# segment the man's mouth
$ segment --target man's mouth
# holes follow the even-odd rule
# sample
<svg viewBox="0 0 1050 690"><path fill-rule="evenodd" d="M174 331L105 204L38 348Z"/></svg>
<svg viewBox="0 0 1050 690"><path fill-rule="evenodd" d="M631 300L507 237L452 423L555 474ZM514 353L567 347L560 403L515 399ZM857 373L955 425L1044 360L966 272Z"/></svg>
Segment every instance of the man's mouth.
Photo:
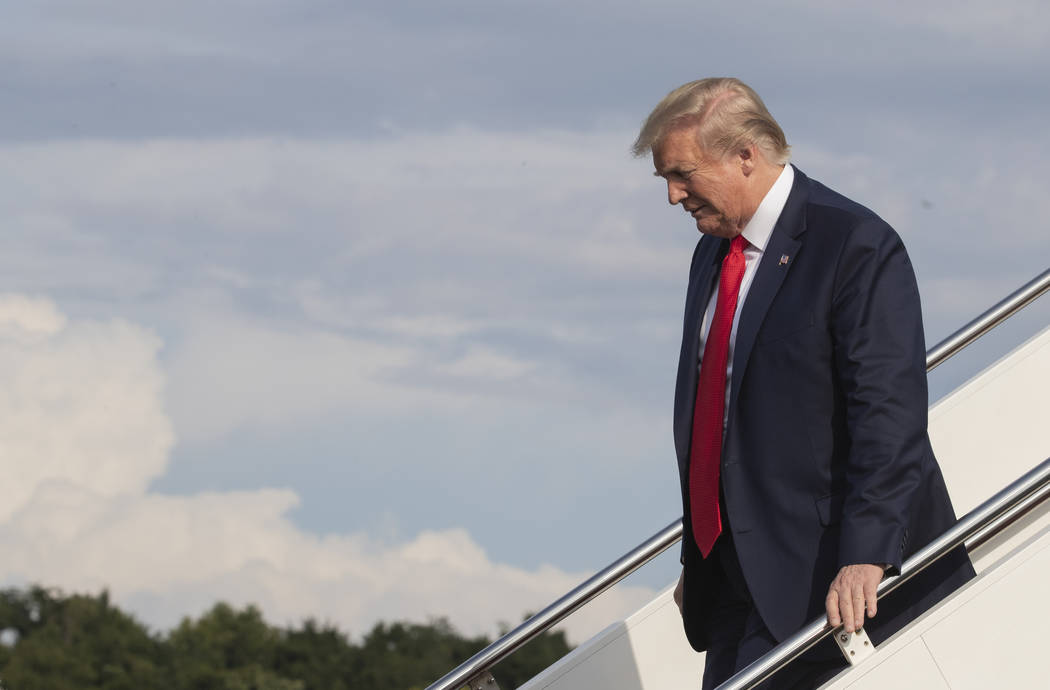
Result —
<svg viewBox="0 0 1050 690"><path fill-rule="evenodd" d="M694 210L690 211L690 215L695 218L697 218L705 213L707 209L707 205L701 205Z"/></svg>

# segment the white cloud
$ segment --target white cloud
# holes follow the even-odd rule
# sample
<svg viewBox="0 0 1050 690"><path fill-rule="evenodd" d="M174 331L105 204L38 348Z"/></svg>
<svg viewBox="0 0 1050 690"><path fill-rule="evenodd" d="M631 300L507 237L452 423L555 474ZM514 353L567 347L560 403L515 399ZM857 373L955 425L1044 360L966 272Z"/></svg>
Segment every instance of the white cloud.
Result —
<svg viewBox="0 0 1050 690"><path fill-rule="evenodd" d="M173 442L172 428L162 409L163 378L155 363L160 342L155 336L125 321L69 323L53 304L45 300L9 295L0 298L0 460L3 464L4 501L0 506L0 519L8 517L30 502L36 490L50 482L70 482L106 496L140 491L162 471Z"/></svg>
<svg viewBox="0 0 1050 690"><path fill-rule="evenodd" d="M66 320L53 303L43 298L34 298L11 294L2 294L0 298L0 327L6 340L21 344L32 343L56 334L64 328Z"/></svg>
<svg viewBox="0 0 1050 690"><path fill-rule="evenodd" d="M275 489L200 493L183 497L148 493L146 483L164 471L173 436L161 404L162 377L157 356L159 341L152 333L122 321L103 323L69 320L49 301L12 295L0 298L0 472L5 478L5 504L0 511L0 582L39 582L75 590L109 588L114 597L153 626L169 626L221 599L240 605L256 602L274 622L295 623L308 615L333 622L352 632L362 633L378 619L422 619L443 614L468 633L493 632L497 621L516 622L525 610L536 610L575 586L584 577L547 565L532 571L493 562L463 529L427 531L400 545L377 542L362 534L313 535L296 528L287 515L299 502L293 491ZM286 355L291 337L258 332L236 343L216 366L234 368L239 360L250 363L225 383L251 386L251 366ZM640 605L654 594L648 588L626 587L614 590L566 627L576 640ZM333 356L346 365L348 343L319 336L304 338L324 368ZM474 359L489 368L507 366L498 358L487 362L483 353ZM329 383L337 388L351 382L342 377ZM374 362L390 355L366 354ZM274 396L270 390L253 392L261 397Z"/></svg>

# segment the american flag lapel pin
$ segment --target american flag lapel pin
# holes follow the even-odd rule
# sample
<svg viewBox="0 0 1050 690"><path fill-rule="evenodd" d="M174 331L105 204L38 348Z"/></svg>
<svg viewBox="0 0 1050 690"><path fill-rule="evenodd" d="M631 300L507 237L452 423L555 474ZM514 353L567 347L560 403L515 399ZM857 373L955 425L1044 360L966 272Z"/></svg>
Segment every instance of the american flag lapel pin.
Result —
<svg viewBox="0 0 1050 690"><path fill-rule="evenodd" d="M778 265L780 266L785 265L789 262L789 256L786 254L784 254L780 257Z"/></svg>

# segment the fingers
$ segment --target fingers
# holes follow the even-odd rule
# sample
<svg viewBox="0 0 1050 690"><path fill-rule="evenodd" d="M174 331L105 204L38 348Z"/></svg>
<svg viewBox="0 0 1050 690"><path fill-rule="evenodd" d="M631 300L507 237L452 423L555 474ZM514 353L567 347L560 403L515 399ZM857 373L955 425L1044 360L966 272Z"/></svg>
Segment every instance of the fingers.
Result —
<svg viewBox="0 0 1050 690"><path fill-rule="evenodd" d="M873 618L877 612L877 588L879 580L870 578L865 578L863 585L863 596L866 603L867 612L869 618ZM861 626L863 625L863 621L861 621Z"/></svg>
<svg viewBox="0 0 1050 690"><path fill-rule="evenodd" d="M846 632L852 632L863 625L863 599L859 602L861 621L859 626L855 625L855 603L853 599L852 589L837 577L831 587L825 601L828 623L833 627L843 625Z"/></svg>
<svg viewBox="0 0 1050 690"><path fill-rule="evenodd" d="M834 588L834 582L832 588L827 596L825 601L828 623L833 627L838 627L842 622L839 609L839 597L837 592Z"/></svg>
<svg viewBox="0 0 1050 690"><path fill-rule="evenodd" d="M684 615L683 610L684 575L684 572L682 573L673 594L673 598L679 609L680 613Z"/></svg>
<svg viewBox="0 0 1050 690"><path fill-rule="evenodd" d="M831 585L825 601L828 623L834 627L841 624L846 632L852 633L864 627L865 612L872 618L877 612L877 587L882 575L882 569L872 565L850 565L842 568Z"/></svg>
<svg viewBox="0 0 1050 690"><path fill-rule="evenodd" d="M857 628L855 621L855 611L857 603L853 595L852 587L846 586L839 598L839 606L844 628L846 632L851 633ZM860 614L863 621L863 600L860 601L861 610Z"/></svg>

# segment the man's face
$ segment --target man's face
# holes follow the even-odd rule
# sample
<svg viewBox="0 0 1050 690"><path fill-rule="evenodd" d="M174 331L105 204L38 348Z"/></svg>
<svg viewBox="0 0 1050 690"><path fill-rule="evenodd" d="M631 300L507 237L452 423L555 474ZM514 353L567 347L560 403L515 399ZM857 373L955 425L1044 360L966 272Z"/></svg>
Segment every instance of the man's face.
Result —
<svg viewBox="0 0 1050 690"><path fill-rule="evenodd" d="M665 134L652 148L656 174L667 181L668 201L673 205L680 204L693 217L699 232L725 238L732 238L740 233L756 209L749 209L747 179L744 162L739 156L731 155L725 158L706 154L700 147L695 126L675 127Z"/></svg>

